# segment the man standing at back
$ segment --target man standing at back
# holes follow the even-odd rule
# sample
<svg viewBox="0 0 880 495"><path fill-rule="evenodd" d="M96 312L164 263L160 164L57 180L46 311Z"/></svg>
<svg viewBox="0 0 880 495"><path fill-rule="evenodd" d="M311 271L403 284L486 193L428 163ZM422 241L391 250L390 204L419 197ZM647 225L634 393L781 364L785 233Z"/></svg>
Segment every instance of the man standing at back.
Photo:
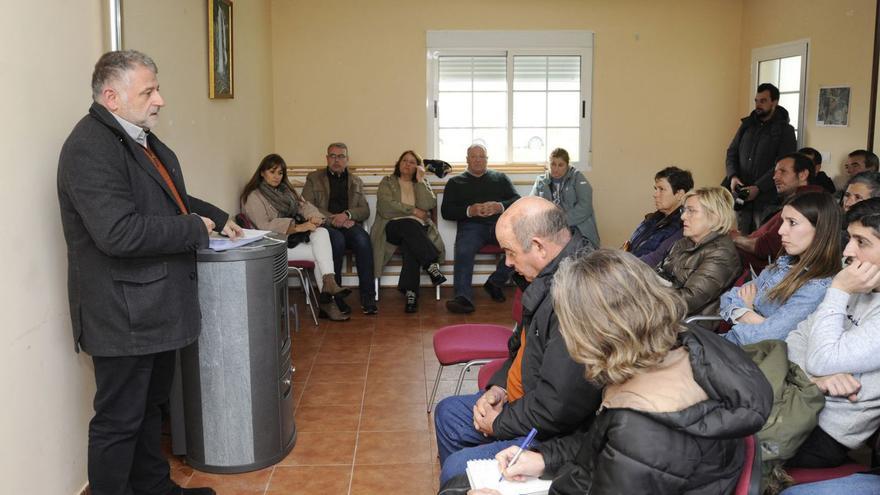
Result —
<svg viewBox="0 0 880 495"><path fill-rule="evenodd" d="M454 313L469 313L474 312L472 280L476 254L485 244L496 243L495 226L500 214L519 197L511 181L505 174L487 169L488 157L486 148L479 144L472 144L467 151L467 171L448 179L440 211L444 219L457 222L457 227L454 254L454 298L446 302L447 310ZM502 256L494 271L483 286L495 302L503 302L505 298L502 289L509 279L512 272Z"/></svg>
<svg viewBox="0 0 880 495"><path fill-rule="evenodd" d="M739 233L748 234L759 226L768 210L776 203L777 197L773 181L774 166L778 157L793 152L798 148L793 126L789 125L789 115L786 109L778 105L780 94L778 88L768 82L758 86L755 98L755 110L748 116L743 119L726 153L726 180L733 195L742 199L746 202L737 214Z"/></svg>
<svg viewBox="0 0 880 495"><path fill-rule="evenodd" d="M348 170L349 156L347 145L340 142L328 145L326 160L328 166L309 173L302 191L303 198L316 206L327 219L325 227L329 234L335 252L343 252L347 249L352 249L355 255L362 309L364 314L376 314L378 310L375 300L374 269L373 253L369 235L361 224L370 217L370 209L365 197L363 181ZM334 256L335 271L337 284L341 285L342 256ZM350 314L351 308L340 298L335 298L336 304L344 314Z"/></svg>
<svg viewBox="0 0 880 495"><path fill-rule="evenodd" d="M95 414L89 425L88 473L92 495L142 494L147 495L214 494L210 488L183 489L170 480L168 464L160 448L161 405L167 402L173 377L175 351L195 341L200 333L200 314L195 250L208 247L208 233L215 229L234 239L242 233L223 211L187 194L180 165L174 153L151 132L164 101L159 92L156 64L147 56L137 51L106 52L97 62L92 77L93 104L68 137L60 153L57 182L62 224L68 249L68 288L75 347L92 355L96 380Z"/></svg>
<svg viewBox="0 0 880 495"><path fill-rule="evenodd" d="M506 253L506 262L517 271L517 284L524 287L522 297L523 312L521 326L508 343L509 357L488 383L489 387L484 393L449 397L440 402L435 409L435 426L439 456L442 465L441 484L464 472L468 460L493 457L502 450L521 441L533 427L537 429L539 442L586 427L601 403L601 389L585 380L583 366L574 362L568 352L559 330L550 290L553 277L560 262L565 258L585 253L593 248L585 237L572 235L563 210L544 198L530 196L517 201L499 218L497 230L499 243Z"/></svg>

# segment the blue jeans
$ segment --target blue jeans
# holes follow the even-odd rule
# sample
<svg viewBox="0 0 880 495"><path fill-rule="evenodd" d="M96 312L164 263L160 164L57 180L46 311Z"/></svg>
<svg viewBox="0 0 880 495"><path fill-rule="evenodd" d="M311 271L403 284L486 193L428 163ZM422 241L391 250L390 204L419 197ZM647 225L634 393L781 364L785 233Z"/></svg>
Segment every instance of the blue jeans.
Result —
<svg viewBox="0 0 880 495"><path fill-rule="evenodd" d="M497 242L495 234L495 225L489 225L471 221L458 221L454 252L454 290L455 296L463 296L473 303L473 294L472 281L476 254L484 245ZM494 271L487 280L494 285L501 287L507 283L513 271L505 262L505 257L502 255Z"/></svg>
<svg viewBox="0 0 880 495"><path fill-rule="evenodd" d="M375 295L373 251L369 235L359 223L349 228L326 227L333 247L334 270L337 284L341 284L341 272L343 255L346 249L350 249L354 252L356 269L359 280L359 289L362 300L367 298L373 299Z"/></svg>
<svg viewBox="0 0 880 495"><path fill-rule="evenodd" d="M448 397L439 402L435 409L435 428L440 462L442 467L440 477L441 485L454 476L465 474L467 460L484 459L493 459L497 453L511 446L517 446L521 444L524 437L500 441L490 437L486 437L480 432L474 429L473 422L473 408L477 400L484 394L480 392L475 394Z"/></svg>
<svg viewBox="0 0 880 495"><path fill-rule="evenodd" d="M812 483L797 485L784 490L780 495L837 495L841 494L852 495L870 495L880 493L880 476L871 474L855 474L846 477Z"/></svg>

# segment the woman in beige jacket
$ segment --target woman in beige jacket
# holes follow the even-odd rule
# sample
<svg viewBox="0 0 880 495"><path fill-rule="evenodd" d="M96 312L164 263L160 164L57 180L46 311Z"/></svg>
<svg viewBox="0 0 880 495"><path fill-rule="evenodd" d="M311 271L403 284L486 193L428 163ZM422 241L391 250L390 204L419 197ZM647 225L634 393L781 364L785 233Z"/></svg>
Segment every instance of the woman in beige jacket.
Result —
<svg viewBox="0 0 880 495"><path fill-rule="evenodd" d="M333 297L345 297L351 293L349 289L340 287L335 283L332 247L327 230L321 226L326 222L324 216L312 205L305 201L295 192L287 177L286 164L281 156L273 153L264 157L251 179L245 187L240 199L242 211L256 227L262 230L268 230L287 236L303 233L309 234L299 242L288 240L288 259L310 260L315 262L315 275L321 292L319 302L321 310L333 321L344 321L350 317L342 313L334 302Z"/></svg>
<svg viewBox="0 0 880 495"><path fill-rule="evenodd" d="M403 258L403 264L399 275L398 289L406 295L405 311L409 313L417 311L420 269L425 269L435 287L447 280L440 271L439 263L444 257L444 246L437 229L429 214L436 206L436 197L424 177L425 173L421 157L413 151L407 150L399 157L392 175L383 178L378 187L376 218L371 229L371 235L376 273L381 274L385 266L395 252L399 248Z"/></svg>

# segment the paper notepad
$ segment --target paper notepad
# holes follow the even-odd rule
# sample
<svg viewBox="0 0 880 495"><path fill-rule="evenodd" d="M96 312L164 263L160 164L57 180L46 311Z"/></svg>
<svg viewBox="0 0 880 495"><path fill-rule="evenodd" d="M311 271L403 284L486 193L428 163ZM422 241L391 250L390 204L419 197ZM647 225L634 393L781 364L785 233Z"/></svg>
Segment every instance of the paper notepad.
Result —
<svg viewBox="0 0 880 495"><path fill-rule="evenodd" d="M492 488L505 495L546 495L552 482L535 478L521 482L505 480L499 481L501 474L498 461L494 459L468 460L466 471L472 489L487 488Z"/></svg>

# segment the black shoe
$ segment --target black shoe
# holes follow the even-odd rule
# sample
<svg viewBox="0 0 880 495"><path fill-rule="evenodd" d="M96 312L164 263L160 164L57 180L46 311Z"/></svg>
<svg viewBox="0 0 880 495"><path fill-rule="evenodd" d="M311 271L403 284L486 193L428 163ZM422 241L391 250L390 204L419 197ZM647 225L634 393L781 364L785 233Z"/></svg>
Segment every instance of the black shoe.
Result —
<svg viewBox="0 0 880 495"><path fill-rule="evenodd" d="M406 297L405 310L406 313L413 313L417 312L418 308L418 297L415 291L408 290L405 294Z"/></svg>
<svg viewBox="0 0 880 495"><path fill-rule="evenodd" d="M351 307L344 301L343 297L338 296L334 296L335 303L342 314L349 315L351 314Z"/></svg>
<svg viewBox="0 0 880 495"><path fill-rule="evenodd" d="M441 284L447 281L447 278L442 274L438 263L435 262L425 267L425 270L428 274L431 280L432 285L436 286Z"/></svg>
<svg viewBox="0 0 880 495"><path fill-rule="evenodd" d="M378 313L378 308L375 302L375 296L367 296L362 299L362 306L363 314L368 315L374 315Z"/></svg>
<svg viewBox="0 0 880 495"><path fill-rule="evenodd" d="M482 286L492 299L493 301L501 303L506 301L506 298L504 294L502 289L488 281Z"/></svg>
<svg viewBox="0 0 880 495"><path fill-rule="evenodd" d="M184 488L179 486L175 486L167 495L216 495L216 492L212 488L208 487Z"/></svg>
<svg viewBox="0 0 880 495"><path fill-rule="evenodd" d="M454 299L446 301L446 306L447 310L453 313L463 314L470 313L474 312L474 306L469 300L462 296L456 296Z"/></svg>

